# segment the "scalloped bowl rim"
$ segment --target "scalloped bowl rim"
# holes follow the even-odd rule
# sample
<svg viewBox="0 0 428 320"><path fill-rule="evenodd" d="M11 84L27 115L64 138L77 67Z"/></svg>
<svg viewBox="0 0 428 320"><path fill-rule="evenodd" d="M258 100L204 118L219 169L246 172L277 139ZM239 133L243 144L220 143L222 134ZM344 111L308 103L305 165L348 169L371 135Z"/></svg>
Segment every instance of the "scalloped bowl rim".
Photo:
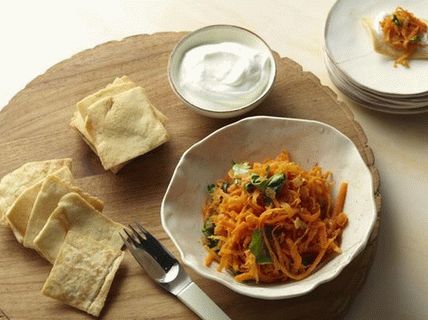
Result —
<svg viewBox="0 0 428 320"><path fill-rule="evenodd" d="M230 289L236 292L250 297L268 300L276 300L296 297L306 294L310 292L322 284L332 280L338 276L343 270L366 246L375 225L377 217L377 213L374 195L373 180L372 174L360 154L354 143L345 135L335 128L321 121L268 116L254 116L244 118L240 120L224 126L216 130L191 146L183 153L175 169L162 201L161 208L161 223L164 229L178 250L184 264L189 267L201 276L205 278L213 280L224 285ZM249 121L257 121L265 119L288 122L311 123L332 131L352 145L358 155L360 161L364 163L371 182L369 189L371 196L370 200L372 207L370 220L366 221L369 225L364 239L360 239L357 248L350 247L354 250L347 256L345 260L333 270L325 277L309 285L303 282L308 278L290 283L302 284L300 292L289 293L285 287L282 294L268 294L270 285L260 284L241 286L241 283L237 282L230 276L229 280L224 279L214 274L207 273L207 269L201 269L188 260L185 253L178 243L172 232L168 227L165 215L165 206L175 180L177 173L193 150L204 144L209 142L211 138L222 132L227 130L232 127L237 126ZM260 288L260 287L268 289L263 293L254 292L253 288ZM285 285L290 282L277 284L280 285ZM311 277L319 272L318 269ZM334 259L325 264L330 264ZM225 272L217 272L219 274Z"/></svg>

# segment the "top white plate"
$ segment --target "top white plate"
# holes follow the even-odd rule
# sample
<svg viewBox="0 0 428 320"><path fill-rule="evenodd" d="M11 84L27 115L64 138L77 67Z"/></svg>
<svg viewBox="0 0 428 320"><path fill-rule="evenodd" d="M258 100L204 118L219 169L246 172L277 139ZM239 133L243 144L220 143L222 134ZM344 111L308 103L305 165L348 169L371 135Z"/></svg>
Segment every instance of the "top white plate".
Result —
<svg viewBox="0 0 428 320"><path fill-rule="evenodd" d="M373 18L383 11L392 12L398 5L412 12L418 17L424 19L428 18L428 1L403 0L399 2L384 0L368 0L364 1L344 0L338 0L330 11L325 27L325 50L335 65L356 83L363 88L392 95L412 95L424 93L428 93L428 60L410 60L410 69L400 66L394 68L392 59L376 53L373 48L370 36L362 22L363 18Z"/></svg>

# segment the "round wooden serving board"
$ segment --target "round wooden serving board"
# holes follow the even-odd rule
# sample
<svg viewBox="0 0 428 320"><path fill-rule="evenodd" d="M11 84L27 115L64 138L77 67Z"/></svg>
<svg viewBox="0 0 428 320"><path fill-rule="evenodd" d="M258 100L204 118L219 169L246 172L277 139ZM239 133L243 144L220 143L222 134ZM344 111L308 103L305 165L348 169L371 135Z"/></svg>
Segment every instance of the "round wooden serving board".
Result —
<svg viewBox="0 0 428 320"><path fill-rule="evenodd" d="M78 186L105 201L105 215L124 224L139 221L178 256L178 252L161 227L159 213L161 201L174 168L183 152L194 143L215 130L237 119L219 120L203 117L187 109L172 92L167 79L167 63L171 50L186 33L161 33L152 35L137 35L123 40L106 43L80 53L54 66L31 82L25 89L18 93L0 113L0 177L29 161L68 157L73 158L73 172ZM68 124L77 101L103 87L116 77L126 75L145 88L151 100L169 119L167 126L172 138L168 143L133 161L117 175L104 171L97 157ZM195 282L233 319L334 319L343 317L351 301L364 281L374 255L379 225L378 221L365 250L335 279L304 296L287 300L267 301L242 296L215 282L207 280L188 270ZM373 173L378 211L380 207L380 197L378 193L379 179L365 134L346 105L337 101L336 96L329 88L323 87L313 74L304 71L294 61L276 56L278 71L275 87L267 99L249 115L269 115L319 120L335 127L352 139ZM91 318L91 316L42 295L40 291L52 266L33 251L18 244L9 228L0 226L0 319L72 319ZM152 282L128 253L114 281L101 317L105 319L196 319L195 315L176 299Z"/></svg>

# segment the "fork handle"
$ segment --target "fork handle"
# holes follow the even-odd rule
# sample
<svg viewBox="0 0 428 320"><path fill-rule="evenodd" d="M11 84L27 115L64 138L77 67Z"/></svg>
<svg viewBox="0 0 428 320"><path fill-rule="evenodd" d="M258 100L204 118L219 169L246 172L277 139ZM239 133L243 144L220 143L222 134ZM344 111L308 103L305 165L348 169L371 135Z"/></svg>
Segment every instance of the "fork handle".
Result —
<svg viewBox="0 0 428 320"><path fill-rule="evenodd" d="M214 302L211 298L207 295L192 281L188 286L183 289L177 296L183 303L203 320L231 320Z"/></svg>

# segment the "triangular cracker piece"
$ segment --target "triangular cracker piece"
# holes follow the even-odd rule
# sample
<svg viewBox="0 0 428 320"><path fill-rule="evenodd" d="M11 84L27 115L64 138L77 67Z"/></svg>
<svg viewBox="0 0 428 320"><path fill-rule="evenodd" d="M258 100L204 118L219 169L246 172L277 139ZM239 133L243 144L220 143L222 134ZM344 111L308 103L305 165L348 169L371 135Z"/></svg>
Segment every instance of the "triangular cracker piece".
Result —
<svg viewBox="0 0 428 320"><path fill-rule="evenodd" d="M7 220L18 242L22 243L25 235L29 218L34 204L43 182L43 180L39 182L28 188L23 192L21 194L10 208L6 214ZM52 175L57 177L66 182L71 183L73 178L70 169L66 166L52 173Z"/></svg>
<svg viewBox="0 0 428 320"><path fill-rule="evenodd" d="M5 216L6 213L10 207L24 190L44 179L48 175L64 166L68 166L71 170L71 159L67 158L68 159L57 159L44 161L30 162L23 165L17 169L3 177L0 182L0 224L6 225L7 223Z"/></svg>
<svg viewBox="0 0 428 320"><path fill-rule="evenodd" d="M98 317L103 307L115 275L124 256L124 252L113 248L86 236L70 231L66 237L52 269L42 289L43 294Z"/></svg>
<svg viewBox="0 0 428 320"><path fill-rule="evenodd" d="M49 217L56 208L61 198L65 195L71 192L77 192L97 210L103 210L103 202L97 198L89 195L85 193L78 188L71 185L54 176L48 176L45 180L37 197L30 215L24 239L23 246L30 248L35 248L34 244L34 240L38 234L43 228Z"/></svg>
<svg viewBox="0 0 428 320"><path fill-rule="evenodd" d="M36 250L44 256L49 261L53 263L57 255L64 240L66 233L71 230L83 235L89 236L97 241L101 241L110 246L116 249L120 249L123 245L123 241L118 233L123 229L122 225L111 220L96 210L77 193L69 193L59 201L58 206L49 218L44 227L35 240Z"/></svg>
<svg viewBox="0 0 428 320"><path fill-rule="evenodd" d="M118 94L113 97L104 99L90 106L87 117L86 124L86 129L92 140L97 153L101 160L103 167L107 170L146 153L162 144L168 140L168 134L162 123L156 116L150 103L146 97L142 88L137 87L122 93Z"/></svg>

